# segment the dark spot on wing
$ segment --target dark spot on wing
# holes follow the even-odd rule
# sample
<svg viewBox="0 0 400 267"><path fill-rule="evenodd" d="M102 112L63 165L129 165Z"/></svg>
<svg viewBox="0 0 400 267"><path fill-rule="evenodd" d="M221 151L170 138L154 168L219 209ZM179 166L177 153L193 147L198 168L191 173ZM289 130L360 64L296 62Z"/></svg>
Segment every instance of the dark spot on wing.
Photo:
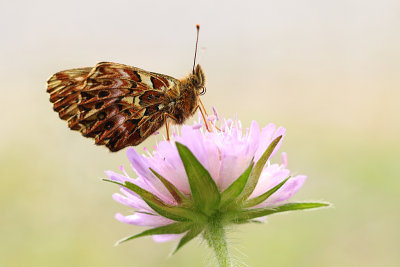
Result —
<svg viewBox="0 0 400 267"><path fill-rule="evenodd" d="M97 109L100 109L104 104L104 103L102 100L101 102L97 102L95 105L96 110Z"/></svg>
<svg viewBox="0 0 400 267"><path fill-rule="evenodd" d="M82 98L85 98L83 99L88 100L94 97L94 95L92 95L89 93L85 91L82 91L81 94Z"/></svg>
<svg viewBox="0 0 400 267"><path fill-rule="evenodd" d="M143 101L143 104L152 104L152 103L154 99L158 99L160 93L156 91L152 91L150 90L148 91L147 91L138 98L142 101Z"/></svg>
<svg viewBox="0 0 400 267"><path fill-rule="evenodd" d="M104 86L108 86L112 84L113 82L110 80L105 80L103 83Z"/></svg>
<svg viewBox="0 0 400 267"><path fill-rule="evenodd" d="M151 115L157 112L158 112L158 108L155 104L154 106L151 106L147 107L145 112L144 115L145 116Z"/></svg>
<svg viewBox="0 0 400 267"><path fill-rule="evenodd" d="M153 88L156 89L161 89L164 85L162 81L155 77L151 76L150 79L152 83Z"/></svg>
<svg viewBox="0 0 400 267"><path fill-rule="evenodd" d="M109 91L104 90L99 92L98 96L101 98L108 96L110 93Z"/></svg>
<svg viewBox="0 0 400 267"><path fill-rule="evenodd" d="M98 113L97 117L99 120L103 120L106 116L106 113L105 112L102 112Z"/></svg>
<svg viewBox="0 0 400 267"><path fill-rule="evenodd" d="M142 80L140 74L136 71L134 71L134 75L137 77L133 77L134 81L139 82L143 81Z"/></svg>
<svg viewBox="0 0 400 267"><path fill-rule="evenodd" d="M141 119L129 119L131 120L127 120L126 122L131 124L135 126L139 123Z"/></svg>
<svg viewBox="0 0 400 267"><path fill-rule="evenodd" d="M90 111L91 109L92 108L83 105L79 105L78 107L81 111L86 112Z"/></svg>
<svg viewBox="0 0 400 267"><path fill-rule="evenodd" d="M104 126L106 130L109 130L113 128L115 124L114 121L110 121L112 120L108 121L107 121Z"/></svg>

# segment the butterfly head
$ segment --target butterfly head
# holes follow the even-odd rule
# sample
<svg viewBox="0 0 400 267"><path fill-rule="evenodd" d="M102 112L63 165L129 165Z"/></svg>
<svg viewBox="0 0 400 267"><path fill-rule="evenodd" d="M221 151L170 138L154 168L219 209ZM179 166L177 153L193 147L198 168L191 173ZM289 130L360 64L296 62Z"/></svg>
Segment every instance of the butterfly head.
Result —
<svg viewBox="0 0 400 267"><path fill-rule="evenodd" d="M205 90L205 76L203 71L200 65L197 65L192 74L189 75L189 79L194 89L198 91L200 95L204 94Z"/></svg>

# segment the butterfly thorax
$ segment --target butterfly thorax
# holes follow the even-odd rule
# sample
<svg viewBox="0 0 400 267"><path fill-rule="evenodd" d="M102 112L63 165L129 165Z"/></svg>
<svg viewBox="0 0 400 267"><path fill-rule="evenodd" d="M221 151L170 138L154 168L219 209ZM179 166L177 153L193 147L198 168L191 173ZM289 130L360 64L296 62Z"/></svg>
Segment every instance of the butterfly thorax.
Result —
<svg viewBox="0 0 400 267"><path fill-rule="evenodd" d="M177 124L181 124L188 118L192 116L195 112L199 104L199 96L201 91L205 85L205 76L200 66L198 64L194 72L186 77L180 81L180 86L179 90L181 95L175 101L173 110L171 110L171 115L175 117Z"/></svg>

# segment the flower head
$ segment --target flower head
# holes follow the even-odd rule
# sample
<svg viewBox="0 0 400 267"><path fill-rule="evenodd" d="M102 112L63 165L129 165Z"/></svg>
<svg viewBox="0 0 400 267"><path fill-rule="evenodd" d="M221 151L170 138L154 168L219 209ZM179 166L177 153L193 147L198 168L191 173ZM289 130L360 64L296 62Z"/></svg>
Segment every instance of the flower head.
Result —
<svg viewBox="0 0 400 267"><path fill-rule="evenodd" d="M290 176L290 172L287 168L287 157L283 152L281 164L272 164L269 160L278 150L285 132L284 128L270 124L261 129L255 120L244 132L239 120L224 120L217 127L218 115L208 117L211 131L204 130L203 124L198 123L191 126L183 125L179 134L177 129L171 140L159 142L153 152L146 151L146 155L139 155L134 148L128 148L127 155L137 176L131 179L122 167L123 175L108 170L106 173L112 182L119 184L121 193L112 195L115 200L134 209L135 213L127 215L116 214L116 218L124 223L149 227L151 228L139 234L120 240L122 241L151 234L155 240L160 242L182 237L178 248L202 232L206 240L212 231L210 225L217 225L221 228L228 224L243 223L261 219L267 215L284 211L313 208L327 205L322 203L292 203L280 204L295 194L304 183L306 176L302 175Z"/></svg>

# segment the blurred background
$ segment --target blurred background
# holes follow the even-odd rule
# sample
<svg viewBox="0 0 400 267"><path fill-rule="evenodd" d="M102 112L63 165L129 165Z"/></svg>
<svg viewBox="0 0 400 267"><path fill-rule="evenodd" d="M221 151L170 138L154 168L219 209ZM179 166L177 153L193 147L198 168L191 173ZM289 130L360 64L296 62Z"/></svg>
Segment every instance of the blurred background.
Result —
<svg viewBox="0 0 400 267"><path fill-rule="evenodd" d="M111 153L69 129L52 109L46 89L46 80L54 73L64 69L93 66L100 61L118 62L180 78L191 72L195 39L195 24L201 24L199 61L207 75L207 94L202 98L208 110L214 105L222 116L231 117L236 114L247 128L253 119L264 125L270 122L286 127L288 132L281 150L288 153L290 170L308 175L308 180L293 200L320 200L332 202L335 208L271 216L266 224L241 226L229 234L237 266L400 266L400 211L400 138L400 1L345 0L339 1L304 0L270 1L98 1L2 0L0 4L0 73L1 87L0 108L0 266L213 266L209 258L214 257L206 246L198 241L193 242L172 257L167 257L177 243L154 243L151 238L139 239L114 248L115 241L125 236L139 232L142 228L123 224L112 218L116 212L129 213L129 209L113 201L111 196L118 188L102 181L104 170L118 171L119 164L129 167L125 152ZM136 149L141 153L144 147L153 147L155 138L150 138Z"/></svg>

